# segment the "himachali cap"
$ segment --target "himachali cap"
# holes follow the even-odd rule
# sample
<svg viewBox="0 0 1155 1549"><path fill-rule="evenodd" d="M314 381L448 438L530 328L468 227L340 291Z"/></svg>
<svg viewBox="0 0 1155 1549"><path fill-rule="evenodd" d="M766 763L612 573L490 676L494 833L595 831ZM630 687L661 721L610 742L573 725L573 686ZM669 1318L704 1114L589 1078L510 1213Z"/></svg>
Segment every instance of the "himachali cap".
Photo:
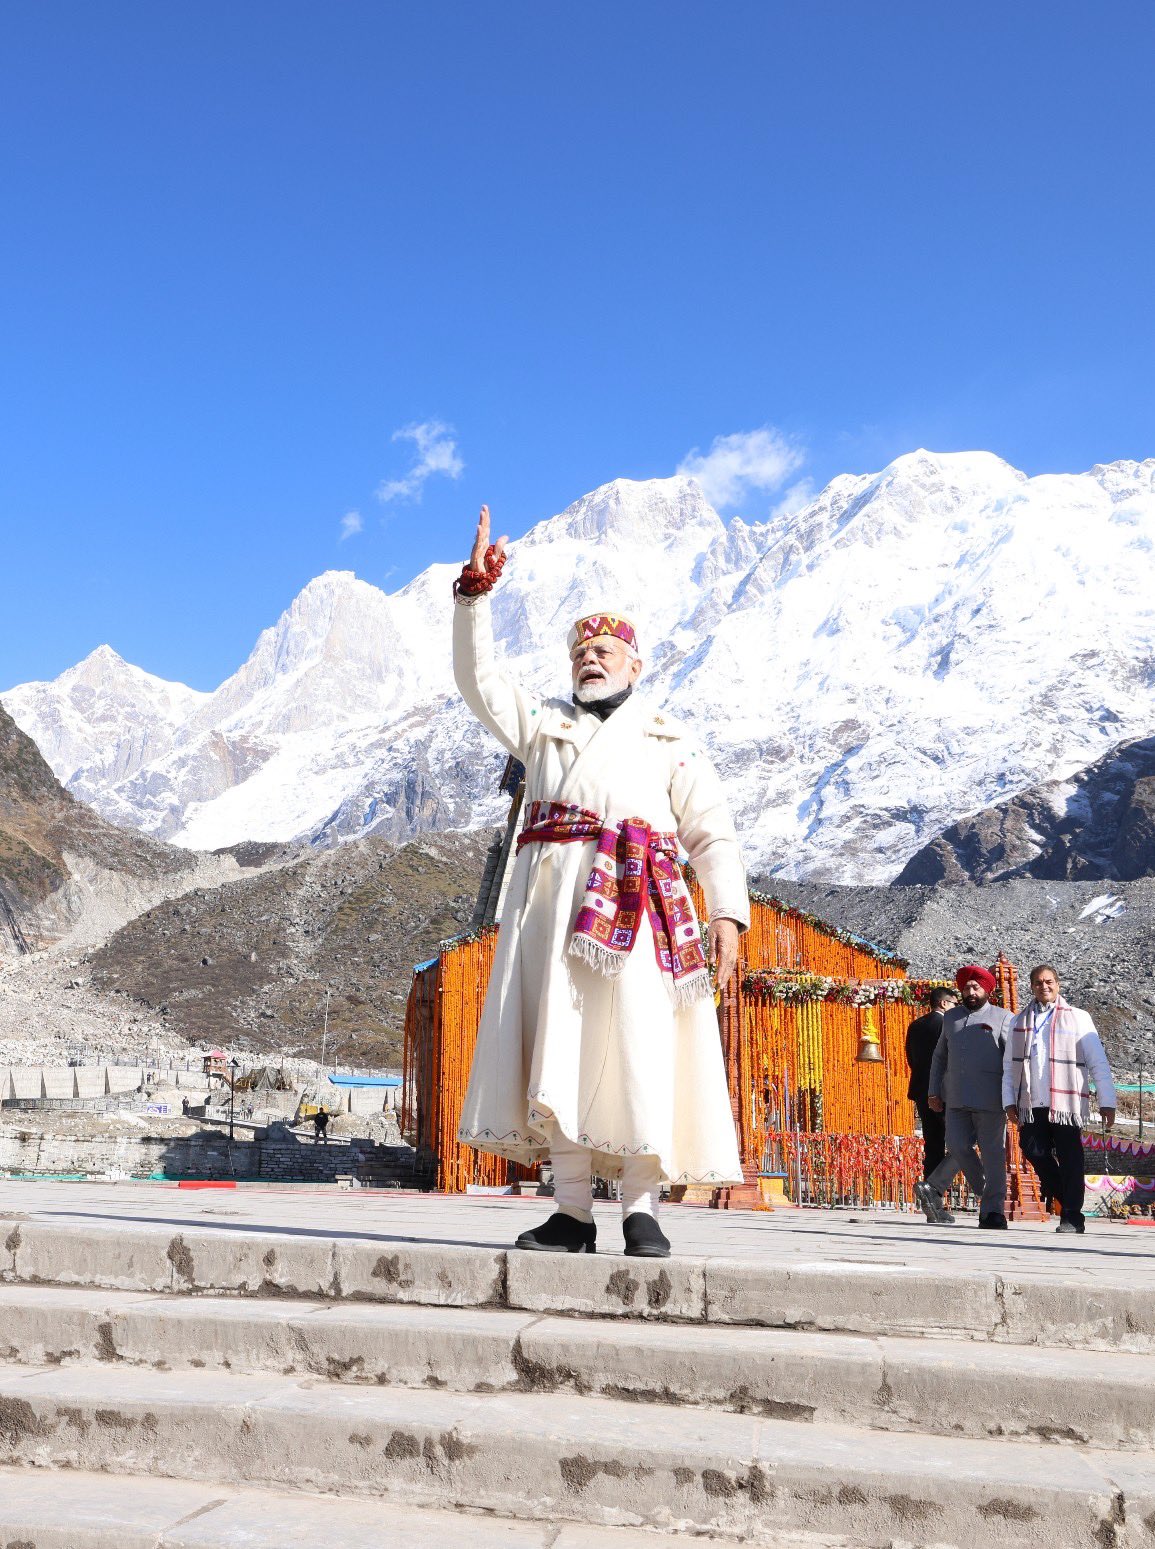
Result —
<svg viewBox="0 0 1155 1549"><path fill-rule="evenodd" d="M611 636L621 640L633 651L637 653L637 640L633 624L625 616L609 613L601 613L585 617L575 622L568 635L568 649L571 654L577 646L599 636Z"/></svg>

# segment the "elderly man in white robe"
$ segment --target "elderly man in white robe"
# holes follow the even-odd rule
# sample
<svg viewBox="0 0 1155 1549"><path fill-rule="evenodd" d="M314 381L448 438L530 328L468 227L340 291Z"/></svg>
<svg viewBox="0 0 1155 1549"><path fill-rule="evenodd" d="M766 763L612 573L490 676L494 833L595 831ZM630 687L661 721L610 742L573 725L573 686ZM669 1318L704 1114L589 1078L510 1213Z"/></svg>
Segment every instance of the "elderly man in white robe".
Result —
<svg viewBox="0 0 1155 1549"><path fill-rule="evenodd" d="M626 1254L666 1258L671 1248L657 1221L661 1182L711 1184L741 1181L741 1170L713 997L736 967L738 934L749 926L748 890L738 843L718 776L689 731L633 693L643 668L633 624L617 613L596 614L577 621L569 635L572 697L545 698L513 682L495 660L488 594L506 562L505 539L489 544L489 508L482 507L473 553L455 586L454 667L458 688L471 711L526 768L525 811L460 1125L463 1142L522 1163L551 1160L555 1213L516 1240L522 1250L596 1252L591 1176L620 1178ZM707 950L678 862L686 851L708 905Z"/></svg>

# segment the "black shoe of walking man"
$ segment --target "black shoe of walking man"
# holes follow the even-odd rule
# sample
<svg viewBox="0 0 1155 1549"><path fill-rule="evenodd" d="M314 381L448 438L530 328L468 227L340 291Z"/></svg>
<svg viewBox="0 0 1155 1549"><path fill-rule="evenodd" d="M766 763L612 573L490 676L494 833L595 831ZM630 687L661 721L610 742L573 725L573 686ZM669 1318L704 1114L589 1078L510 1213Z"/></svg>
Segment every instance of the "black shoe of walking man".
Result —
<svg viewBox="0 0 1155 1549"><path fill-rule="evenodd" d="M1008 1230L1008 1221L1002 1212L994 1211L981 1216L978 1223L980 1228L986 1229Z"/></svg>

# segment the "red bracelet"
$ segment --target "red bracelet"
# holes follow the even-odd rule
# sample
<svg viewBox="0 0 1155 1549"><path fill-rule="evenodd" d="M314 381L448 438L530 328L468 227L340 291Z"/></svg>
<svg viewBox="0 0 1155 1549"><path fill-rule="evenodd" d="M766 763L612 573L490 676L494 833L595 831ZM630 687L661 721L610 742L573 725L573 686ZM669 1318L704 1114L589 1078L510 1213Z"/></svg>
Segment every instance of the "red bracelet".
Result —
<svg viewBox="0 0 1155 1549"><path fill-rule="evenodd" d="M453 582L453 593L455 598L459 596L472 597L482 595L490 591L500 576L508 556L503 551L498 557L495 545L490 545L485 554L483 570L474 569L467 562L463 567L460 577Z"/></svg>

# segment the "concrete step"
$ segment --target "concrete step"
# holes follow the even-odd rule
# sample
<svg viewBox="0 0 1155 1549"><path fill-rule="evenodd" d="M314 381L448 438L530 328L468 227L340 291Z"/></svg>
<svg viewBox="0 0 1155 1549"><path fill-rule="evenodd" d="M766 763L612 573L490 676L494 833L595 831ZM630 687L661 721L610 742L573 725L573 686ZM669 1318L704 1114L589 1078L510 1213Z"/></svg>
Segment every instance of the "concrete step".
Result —
<svg viewBox="0 0 1155 1549"><path fill-rule="evenodd" d="M570 1524L519 1522L435 1508L404 1507L391 1500L344 1498L296 1492L241 1489L169 1479L122 1479L99 1474L10 1468L0 1477L0 1543L47 1549L270 1549L383 1549L441 1549L465 1543L472 1549L659 1549L664 1540L651 1531ZM781 1549L836 1549L845 1539L807 1534L804 1545L794 1534L778 1539Z"/></svg>
<svg viewBox="0 0 1155 1549"><path fill-rule="evenodd" d="M513 1518L701 1533L765 1544L783 1532L843 1533L857 1543L930 1542L982 1549L1147 1542L1155 1525L1155 1456L1013 1440L984 1441L886 1433L587 1396L529 1393L472 1394L337 1384L313 1377L148 1371L109 1365L0 1370L0 1461L29 1466L383 1497L404 1506L451 1506ZM1139 1536L1123 1538L1123 1522L1134 1525Z"/></svg>
<svg viewBox="0 0 1155 1549"><path fill-rule="evenodd" d="M107 1218L100 1223L0 1219L0 1283L86 1285L125 1290L265 1294L451 1306L490 1306L591 1317L971 1340L1155 1354L1155 1305L1147 1275L1096 1257L1066 1276L959 1269L945 1261L930 1271L920 1264L676 1257L665 1261L629 1259L613 1254L565 1256L533 1254L495 1247L412 1241L396 1233L250 1230L191 1222L174 1193L170 1222Z"/></svg>
<svg viewBox="0 0 1155 1549"><path fill-rule="evenodd" d="M217 1299L40 1287L0 1287L0 1359L26 1366L69 1366L97 1361L153 1369L314 1375L342 1382L478 1392L559 1392L708 1408L807 1423L836 1423L940 1435L1011 1436L1130 1449L1155 1447L1155 1357L968 1342L717 1326L574 1319L509 1310L338 1303L265 1298Z"/></svg>

